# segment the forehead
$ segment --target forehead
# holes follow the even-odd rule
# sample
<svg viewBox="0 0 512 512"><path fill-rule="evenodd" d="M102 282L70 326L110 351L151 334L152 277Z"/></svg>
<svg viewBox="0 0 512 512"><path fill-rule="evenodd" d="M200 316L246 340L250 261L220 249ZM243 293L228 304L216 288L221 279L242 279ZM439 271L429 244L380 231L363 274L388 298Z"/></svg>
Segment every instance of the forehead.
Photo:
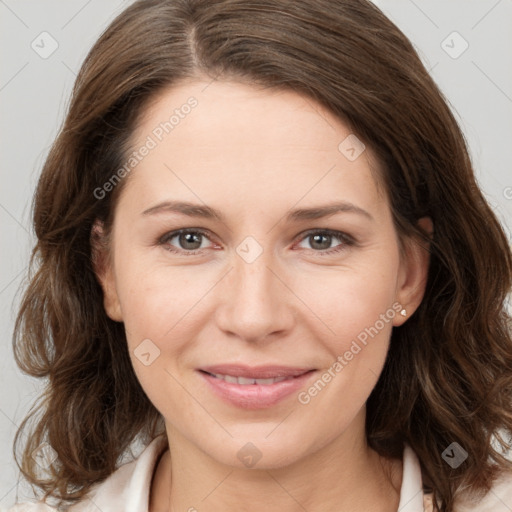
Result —
<svg viewBox="0 0 512 512"><path fill-rule="evenodd" d="M215 201L222 197L229 197L231 202L257 200L270 202L278 190L281 208L292 205L303 200L317 203L322 199L347 196L367 205L384 201L374 177L377 164L369 148L364 148L348 126L330 112L311 99L291 90L270 90L230 81L198 81L184 83L165 90L155 97L143 114L132 138L132 149L136 152L145 145L151 147L130 174L129 179L138 190L140 195L155 199L165 195Z"/></svg>
<svg viewBox="0 0 512 512"><path fill-rule="evenodd" d="M252 147L256 151L262 147L268 148L292 146L295 151L312 149L318 151L332 152L337 149L342 139L351 134L351 130L330 112L312 99L292 90L286 89L278 90L232 81L189 81L162 91L155 96L144 112L135 135L139 140L150 132L158 139L180 139L180 134L189 135L185 128L193 129L196 145L207 143L224 143L226 134L231 137L230 142L232 146L241 145L249 151ZM187 105L192 103L196 104L191 109ZM166 125L169 120L172 126Z"/></svg>

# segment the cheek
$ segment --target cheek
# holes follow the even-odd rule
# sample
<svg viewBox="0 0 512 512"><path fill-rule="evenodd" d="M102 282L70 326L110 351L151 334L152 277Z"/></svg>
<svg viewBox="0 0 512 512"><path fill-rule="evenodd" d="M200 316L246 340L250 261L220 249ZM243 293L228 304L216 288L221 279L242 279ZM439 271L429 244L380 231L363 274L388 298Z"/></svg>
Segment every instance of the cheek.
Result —
<svg viewBox="0 0 512 512"><path fill-rule="evenodd" d="M304 281L301 292L314 307L314 314L323 321L310 314L309 331L317 333L315 338L320 341L329 356L317 382L310 388L304 390L300 397L301 404L309 404L314 411L331 410L330 417L334 432L346 428L347 418L354 417L366 401L377 381L386 360L394 318L398 313L395 299L396 275L388 269L396 269L396 259L382 255L381 259L369 261L359 260L357 266L323 273ZM332 408L332 404L340 404L339 408Z"/></svg>
<svg viewBox="0 0 512 512"><path fill-rule="evenodd" d="M204 296L210 286L206 275L201 275L191 267L172 267L134 255L116 265L116 284L126 330L132 334L130 342L135 343L138 338L149 338L163 341L165 337L170 335L177 325L181 326L194 305Z"/></svg>
<svg viewBox="0 0 512 512"><path fill-rule="evenodd" d="M386 360L393 323L393 318L398 314L391 280L382 280L378 285L364 279L357 279L353 278L340 279L338 285L344 285L343 292L319 293L310 296L316 307L315 311L325 322L318 328L319 320L312 321L310 325L316 324L317 341L329 355L326 359L326 364L319 373L318 379L309 387L301 391L298 400L303 407L312 428L325 429L322 425L327 410L330 424L328 430L333 437L346 429L364 405L377 382Z"/></svg>
<svg viewBox="0 0 512 512"><path fill-rule="evenodd" d="M182 381L181 368L187 365L186 354L193 348L196 335L202 324L197 321L197 313L201 311L198 303L208 288L206 284L201 287L192 279L188 278L182 269L172 268L165 269L143 265L136 265L136 259L131 259L131 265L118 265L118 287L130 357L137 378L148 397L155 406L164 416L171 411L181 411L180 415L186 414L186 409L192 405L184 400L183 388L178 383Z"/></svg>
<svg viewBox="0 0 512 512"><path fill-rule="evenodd" d="M357 267L330 269L308 275L304 275L294 281L294 291L310 308L309 314L304 314L303 318L308 319L311 329L316 325L315 329L321 339L327 340L332 355L342 353L350 347L352 341L358 338L364 341L367 330L372 330L372 336L376 337L374 326L382 334L381 339L389 336L396 311L392 306L395 301L396 283L396 275L388 270L396 268L391 260L388 264L379 266L376 262L360 262Z"/></svg>

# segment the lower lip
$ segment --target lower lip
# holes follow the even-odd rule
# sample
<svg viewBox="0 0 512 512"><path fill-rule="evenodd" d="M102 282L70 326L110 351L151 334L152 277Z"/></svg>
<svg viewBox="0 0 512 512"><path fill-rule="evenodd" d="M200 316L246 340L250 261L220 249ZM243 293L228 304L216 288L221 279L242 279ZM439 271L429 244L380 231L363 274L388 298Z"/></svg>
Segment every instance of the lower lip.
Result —
<svg viewBox="0 0 512 512"><path fill-rule="evenodd" d="M271 407L290 395L298 392L312 376L315 372L311 371L296 377L272 384L268 385L252 384L244 385L226 382L200 370L199 373L217 395L231 404L244 409L259 409Z"/></svg>

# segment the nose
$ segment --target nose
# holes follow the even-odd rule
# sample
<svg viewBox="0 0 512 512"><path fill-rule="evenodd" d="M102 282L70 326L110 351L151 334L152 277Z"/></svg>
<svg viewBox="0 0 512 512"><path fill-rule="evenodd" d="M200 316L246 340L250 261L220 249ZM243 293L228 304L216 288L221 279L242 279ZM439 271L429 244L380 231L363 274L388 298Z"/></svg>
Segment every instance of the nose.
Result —
<svg viewBox="0 0 512 512"><path fill-rule="evenodd" d="M219 291L220 295L219 305L216 309L216 319L217 325L225 334L250 342L270 341L289 332L295 320L294 309L296 305L293 301L294 296L286 282L286 273L278 267L264 251L257 259L249 263L235 253L233 260L233 267L226 277L222 280L222 287Z"/></svg>

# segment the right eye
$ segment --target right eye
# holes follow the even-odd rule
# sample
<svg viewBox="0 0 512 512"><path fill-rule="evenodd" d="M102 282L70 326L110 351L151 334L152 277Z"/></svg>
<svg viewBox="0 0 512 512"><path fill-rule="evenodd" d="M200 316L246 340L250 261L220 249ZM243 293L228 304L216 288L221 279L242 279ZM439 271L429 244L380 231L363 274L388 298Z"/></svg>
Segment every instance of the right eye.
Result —
<svg viewBox="0 0 512 512"><path fill-rule="evenodd" d="M158 243L171 252L188 256L198 254L205 248L202 244L202 238L206 238L209 240L207 232L201 229L195 228L186 228L173 231L166 234L160 238ZM182 247L177 247L172 242L175 238L176 240L174 243Z"/></svg>

